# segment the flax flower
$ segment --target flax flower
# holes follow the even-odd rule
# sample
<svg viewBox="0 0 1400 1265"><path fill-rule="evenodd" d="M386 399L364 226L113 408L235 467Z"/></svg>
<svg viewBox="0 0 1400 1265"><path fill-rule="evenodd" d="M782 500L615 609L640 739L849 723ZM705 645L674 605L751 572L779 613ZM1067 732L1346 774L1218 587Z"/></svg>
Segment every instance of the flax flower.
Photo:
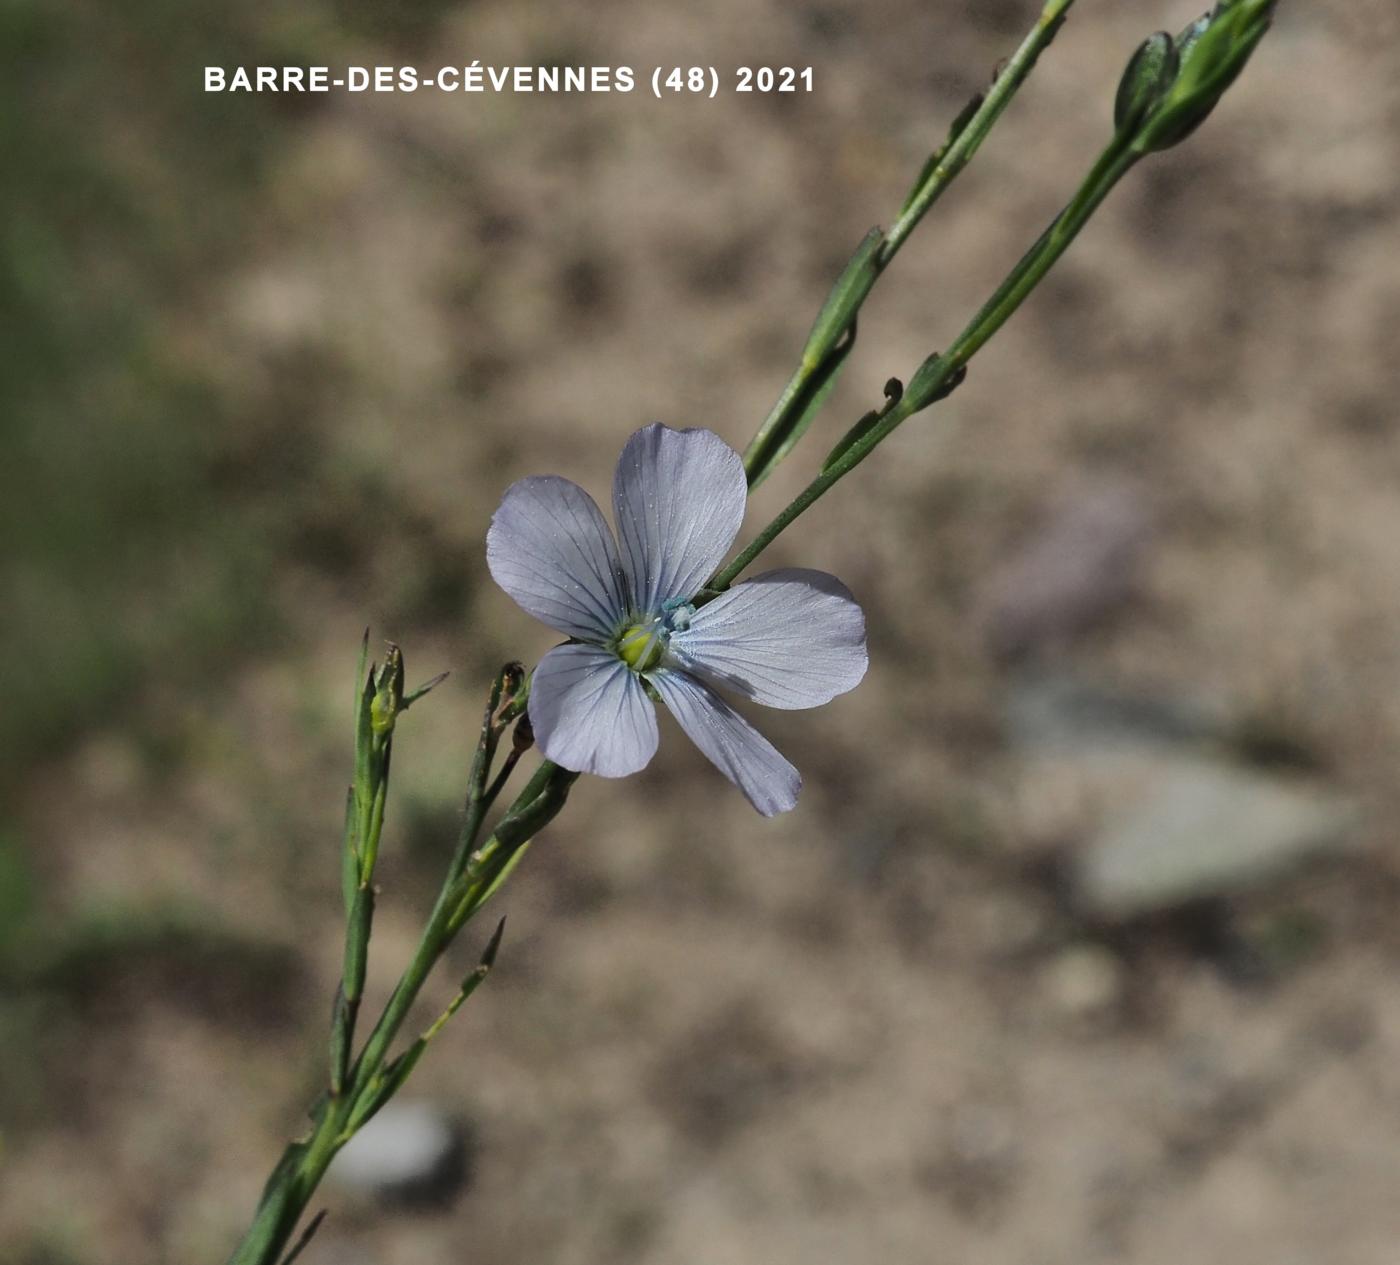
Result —
<svg viewBox="0 0 1400 1265"><path fill-rule="evenodd" d="M742 460L723 440L710 431L651 425L630 437L618 462L612 492L616 537L594 500L576 484L556 476L528 477L510 487L493 519L487 542L488 565L495 580L525 611L572 640L546 653L533 675L528 709L537 742L545 757L567 769L610 777L626 776L647 766L659 743L653 699L664 704L694 743L766 816L792 809L802 780L795 768L715 691L717 686L758 704L784 709L814 708L855 687L867 668L863 612L846 588L829 574L805 569L771 570L714 597L701 591L733 545L744 514L747 490Z"/></svg>

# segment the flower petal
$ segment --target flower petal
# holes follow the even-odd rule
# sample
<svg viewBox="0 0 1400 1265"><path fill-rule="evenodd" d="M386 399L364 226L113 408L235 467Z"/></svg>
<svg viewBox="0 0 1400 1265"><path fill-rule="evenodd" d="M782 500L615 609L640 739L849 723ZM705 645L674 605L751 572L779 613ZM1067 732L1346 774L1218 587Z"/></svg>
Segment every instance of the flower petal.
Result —
<svg viewBox="0 0 1400 1265"><path fill-rule="evenodd" d="M543 657L532 678L528 709L537 744L547 758L565 769L607 777L622 777L641 770L650 761L658 745L658 728L654 709L639 678L613 653L591 645L568 644L554 648Z"/></svg>
<svg viewBox="0 0 1400 1265"><path fill-rule="evenodd" d="M648 676L667 707L698 748L739 788L762 815L771 816L794 808L802 781L799 773L772 745L705 684L681 671L663 669Z"/></svg>
<svg viewBox="0 0 1400 1265"><path fill-rule="evenodd" d="M613 636L626 614L627 604L616 544L605 518L592 497L571 481L555 476L535 476L519 480L508 489L493 518L487 538L487 562L494 580L527 612L561 633L600 644Z"/></svg>
<svg viewBox="0 0 1400 1265"><path fill-rule="evenodd" d="M784 710L816 707L855 687L868 666L863 611L843 584L824 572L802 569L784 569L765 573L739 584L695 611L687 628L672 635L670 648L681 666L758 703Z"/></svg>
<svg viewBox="0 0 1400 1265"><path fill-rule="evenodd" d="M715 433L697 428L677 431L655 423L632 434L620 456L614 480L614 512L634 613L640 616L658 613L663 603L676 599L689 600L723 561L742 523L748 492L741 457Z"/></svg>

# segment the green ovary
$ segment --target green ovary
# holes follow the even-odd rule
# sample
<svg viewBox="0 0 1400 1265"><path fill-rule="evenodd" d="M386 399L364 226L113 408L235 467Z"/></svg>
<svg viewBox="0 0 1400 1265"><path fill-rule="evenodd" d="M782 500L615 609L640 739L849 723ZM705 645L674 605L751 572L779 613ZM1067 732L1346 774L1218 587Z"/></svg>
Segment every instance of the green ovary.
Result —
<svg viewBox="0 0 1400 1265"><path fill-rule="evenodd" d="M643 624L632 625L621 633L615 645L616 653L634 672L641 673L651 670L659 664L664 655L666 646L666 634L659 622L654 620Z"/></svg>

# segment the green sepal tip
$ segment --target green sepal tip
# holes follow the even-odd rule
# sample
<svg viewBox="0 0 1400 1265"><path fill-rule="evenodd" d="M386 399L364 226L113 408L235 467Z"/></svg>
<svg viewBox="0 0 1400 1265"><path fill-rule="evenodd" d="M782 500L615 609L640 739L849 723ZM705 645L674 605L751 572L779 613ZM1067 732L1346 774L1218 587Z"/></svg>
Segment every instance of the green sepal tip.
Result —
<svg viewBox="0 0 1400 1265"><path fill-rule="evenodd" d="M1179 55L1176 42L1168 32L1160 31L1150 36L1141 44L1128 63L1120 82L1114 105L1114 127L1118 133L1131 132L1137 128L1176 77L1179 66Z"/></svg>

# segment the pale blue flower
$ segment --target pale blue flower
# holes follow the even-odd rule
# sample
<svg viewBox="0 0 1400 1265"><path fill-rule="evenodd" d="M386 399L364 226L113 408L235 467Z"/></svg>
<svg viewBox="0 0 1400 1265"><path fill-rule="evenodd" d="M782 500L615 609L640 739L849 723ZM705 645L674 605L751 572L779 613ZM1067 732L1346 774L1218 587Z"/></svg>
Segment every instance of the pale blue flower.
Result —
<svg viewBox="0 0 1400 1265"><path fill-rule="evenodd" d="M840 581L816 570L786 569L759 575L697 606L701 588L723 561L741 527L748 489L740 456L713 432L651 425L630 437L617 464L613 490L616 537L594 500L576 484L555 476L526 477L507 490L486 539L488 563L494 579L527 612L574 640L545 654L533 677L528 709L537 742L545 757L570 770L620 778L646 767L659 744L653 698L663 703L702 752L767 816L794 808L801 780L795 768L714 691L720 685L755 703L786 709L814 708L855 687L867 668L863 611Z"/></svg>

